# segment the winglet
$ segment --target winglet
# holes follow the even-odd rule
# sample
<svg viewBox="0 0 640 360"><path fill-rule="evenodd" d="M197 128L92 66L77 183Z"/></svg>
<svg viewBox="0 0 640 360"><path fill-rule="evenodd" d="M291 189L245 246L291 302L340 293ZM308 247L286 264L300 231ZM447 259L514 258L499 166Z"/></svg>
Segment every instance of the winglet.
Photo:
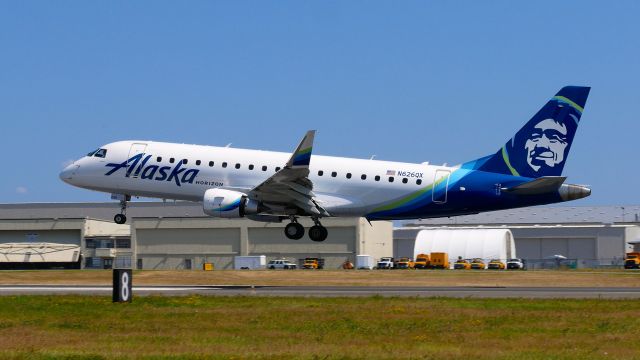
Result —
<svg viewBox="0 0 640 360"><path fill-rule="evenodd" d="M299 144L289 160L285 166L290 168L294 167L308 167L310 162L311 157L314 138L315 134L315 130L309 130Z"/></svg>

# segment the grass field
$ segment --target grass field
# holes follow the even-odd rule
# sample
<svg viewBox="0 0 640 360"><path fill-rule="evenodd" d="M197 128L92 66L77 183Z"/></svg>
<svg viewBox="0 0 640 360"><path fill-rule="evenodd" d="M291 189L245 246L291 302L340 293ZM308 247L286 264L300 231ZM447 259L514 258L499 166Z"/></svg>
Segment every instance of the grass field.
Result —
<svg viewBox="0 0 640 360"><path fill-rule="evenodd" d="M352 358L463 359L636 359L640 357L640 343L637 339L640 302L628 300L541 300L382 298L285 298L233 297L138 297L132 304L113 304L108 297L75 296L0 296L0 359L43 359L180 358L189 359L220 358L347 359Z"/></svg>
<svg viewBox="0 0 640 360"><path fill-rule="evenodd" d="M443 270L407 270L341 271L337 270L255 271L200 271L196 270L168 271L134 271L134 285L280 285L357 286L472 286L534 286L547 287L551 286L570 287L586 286L591 287L640 287L640 272L629 270L613 270L591 271L574 270L546 271L509 271L469 270L465 271ZM63 271L3 271L0 284L61 284L74 285L83 284L108 285L112 282L111 270L65 270Z"/></svg>

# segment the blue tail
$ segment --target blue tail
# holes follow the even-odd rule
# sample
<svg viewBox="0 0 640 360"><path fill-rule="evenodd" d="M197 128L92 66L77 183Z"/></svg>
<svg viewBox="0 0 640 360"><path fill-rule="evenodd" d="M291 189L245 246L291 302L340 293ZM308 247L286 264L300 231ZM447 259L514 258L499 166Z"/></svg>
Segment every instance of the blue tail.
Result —
<svg viewBox="0 0 640 360"><path fill-rule="evenodd" d="M490 172L535 178L546 176L557 176L561 174L579 123L590 89L589 87L568 86L563 88L550 100L500 149L495 154L463 164L463 168L470 168Z"/></svg>

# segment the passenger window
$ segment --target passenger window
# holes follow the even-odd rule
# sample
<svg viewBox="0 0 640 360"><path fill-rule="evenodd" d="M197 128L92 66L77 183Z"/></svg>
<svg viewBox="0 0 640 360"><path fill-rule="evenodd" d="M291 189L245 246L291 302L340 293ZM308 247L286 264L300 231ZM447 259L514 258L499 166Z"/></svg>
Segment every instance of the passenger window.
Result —
<svg viewBox="0 0 640 360"><path fill-rule="evenodd" d="M267 171L267 166L262 166L262 171Z"/></svg>
<svg viewBox="0 0 640 360"><path fill-rule="evenodd" d="M201 160L196 160L196 163L195 164L199 166L200 164L201 166Z"/></svg>
<svg viewBox="0 0 640 360"><path fill-rule="evenodd" d="M403 178L402 181L402 183L406 184L408 181L408 179L407 178Z"/></svg>
<svg viewBox="0 0 640 360"><path fill-rule="evenodd" d="M235 166L236 169L240 169L241 165L238 163L236 163Z"/></svg>
<svg viewBox="0 0 640 360"><path fill-rule="evenodd" d="M346 176L347 179L349 179L353 176L352 175L351 173L347 173Z"/></svg>
<svg viewBox="0 0 640 360"><path fill-rule="evenodd" d="M280 171L281 168L280 167L276 167L275 171L277 172Z"/></svg>
<svg viewBox="0 0 640 360"><path fill-rule="evenodd" d="M394 181L394 176L393 178L392 176L388 178L388 180L390 183Z"/></svg>
<svg viewBox="0 0 640 360"><path fill-rule="evenodd" d="M417 179L416 182L417 185L421 185L422 181L421 179Z"/></svg>
<svg viewBox="0 0 640 360"><path fill-rule="evenodd" d="M367 174L362 174L361 177L362 180L365 180L367 176L365 175Z"/></svg>
<svg viewBox="0 0 640 360"><path fill-rule="evenodd" d="M188 160L187 159L183 159L182 162L183 164L187 164L188 162Z"/></svg>
<svg viewBox="0 0 640 360"><path fill-rule="evenodd" d="M170 162L169 160L170 163L174 163L175 159L174 158L170 158Z"/></svg>
<svg viewBox="0 0 640 360"><path fill-rule="evenodd" d="M248 167L249 170L253 170L254 169L254 165L252 164L251 163Z"/></svg>
<svg viewBox="0 0 640 360"><path fill-rule="evenodd" d="M318 171L318 176L323 176L323 171L321 170Z"/></svg>
<svg viewBox="0 0 640 360"><path fill-rule="evenodd" d="M335 171L331 173L332 178L333 177L336 177L337 175L337 171L336 173Z"/></svg>
<svg viewBox="0 0 640 360"><path fill-rule="evenodd" d="M379 181L380 180L380 176L378 175L375 176L375 181Z"/></svg>
<svg viewBox="0 0 640 360"><path fill-rule="evenodd" d="M213 161L209 161L209 167L213 167L214 166L214 162Z"/></svg>
<svg viewBox="0 0 640 360"><path fill-rule="evenodd" d="M156 162L161 162L162 161L162 157L158 156L156 160L158 161Z"/></svg>
<svg viewBox="0 0 640 360"><path fill-rule="evenodd" d="M223 168L226 168L227 167L227 163L225 162L223 162L222 165Z"/></svg>

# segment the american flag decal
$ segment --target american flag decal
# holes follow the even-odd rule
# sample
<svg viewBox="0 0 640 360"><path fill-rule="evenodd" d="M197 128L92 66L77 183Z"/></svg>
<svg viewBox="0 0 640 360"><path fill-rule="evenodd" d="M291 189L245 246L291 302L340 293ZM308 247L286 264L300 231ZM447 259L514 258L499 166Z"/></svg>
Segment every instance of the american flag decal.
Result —
<svg viewBox="0 0 640 360"><path fill-rule="evenodd" d="M386 175L389 176L394 176L396 175L396 171L394 170L387 170Z"/></svg>

